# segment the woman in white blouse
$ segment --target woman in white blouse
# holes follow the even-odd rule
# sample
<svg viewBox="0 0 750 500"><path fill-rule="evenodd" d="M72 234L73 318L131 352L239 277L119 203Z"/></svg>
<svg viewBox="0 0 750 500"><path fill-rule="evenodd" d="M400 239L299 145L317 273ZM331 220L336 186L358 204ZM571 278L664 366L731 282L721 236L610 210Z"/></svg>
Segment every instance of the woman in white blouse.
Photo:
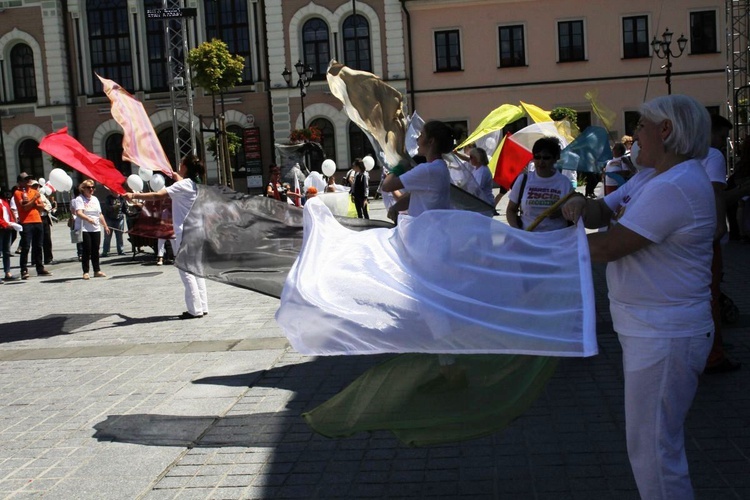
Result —
<svg viewBox="0 0 750 500"><path fill-rule="evenodd" d="M93 269L95 277L107 277L101 270L99 262L99 249L101 241L101 228L103 227L106 234L110 234L110 229L106 223L101 210L101 206L97 197L93 195L94 189L94 181L88 179L79 184L80 195L75 198L76 229L82 231L82 267L84 280L90 279L89 270L89 261Z"/></svg>

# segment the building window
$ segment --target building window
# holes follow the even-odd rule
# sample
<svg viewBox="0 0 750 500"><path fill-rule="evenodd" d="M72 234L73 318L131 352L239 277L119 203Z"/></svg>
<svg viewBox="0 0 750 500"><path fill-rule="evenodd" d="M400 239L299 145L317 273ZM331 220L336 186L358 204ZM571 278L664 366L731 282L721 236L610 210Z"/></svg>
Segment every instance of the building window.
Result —
<svg viewBox="0 0 750 500"><path fill-rule="evenodd" d="M454 146L459 144L463 142L468 136L468 122L464 120L459 121L445 121L444 123L452 130L453 134L454 141Z"/></svg>
<svg viewBox="0 0 750 500"><path fill-rule="evenodd" d="M461 61L460 35L458 30L448 30L446 31L438 31L434 33L435 38L436 72L458 71L462 70Z"/></svg>
<svg viewBox="0 0 750 500"><path fill-rule="evenodd" d="M372 72L372 67L370 45L369 25L366 19L360 15L350 16L343 22L343 36L344 58L345 64L351 68L368 72Z"/></svg>
<svg viewBox="0 0 750 500"><path fill-rule="evenodd" d="M164 21L146 18L146 23L148 70L150 86L150 91L166 91L169 87L168 83L167 52L165 45L166 41ZM159 9L163 9L163 2L160 0L146 0L145 5L146 10Z"/></svg>
<svg viewBox="0 0 750 500"><path fill-rule="evenodd" d="M327 68L331 58L330 54L329 33L328 25L322 19L314 18L304 23L302 30L304 63L312 67L314 71L313 80L323 80L326 76Z"/></svg>
<svg viewBox="0 0 750 500"><path fill-rule="evenodd" d="M128 21L128 12L126 0L87 0L88 32L92 71L106 78L113 80L126 89L132 90L134 85ZM95 78L95 84L98 92L102 92L99 80Z"/></svg>
<svg viewBox="0 0 750 500"><path fill-rule="evenodd" d="M637 127L638 122L640 118L640 113L636 111L625 111L624 114L625 131L625 135L633 136L634 133Z"/></svg>
<svg viewBox="0 0 750 500"><path fill-rule="evenodd" d="M579 130L579 131L583 131L587 128L591 126L592 122L591 121L591 112L585 111L577 111L577 122L576 124Z"/></svg>
<svg viewBox="0 0 750 500"><path fill-rule="evenodd" d="M649 48L650 44L648 29L648 16L635 16L623 18L623 54L624 58L641 58L650 56Z"/></svg>
<svg viewBox="0 0 750 500"><path fill-rule="evenodd" d="M179 155L175 153L175 148L173 128L171 125L157 133L157 137L171 166L176 170L179 168L179 161L182 157L190 152L189 150L180 152ZM189 144L189 132L184 129L180 129L179 133L180 141L180 145ZM202 154L202 145L196 138L196 149L200 157Z"/></svg>
<svg viewBox="0 0 750 500"><path fill-rule="evenodd" d="M584 35L584 28L582 19L575 21L566 21L558 22L558 36L559 62L564 62L581 61L585 60Z"/></svg>
<svg viewBox="0 0 750 500"><path fill-rule="evenodd" d="M509 133L512 134L528 126L528 121L527 117L523 117L503 127L502 132L503 136Z"/></svg>
<svg viewBox="0 0 750 500"><path fill-rule="evenodd" d="M350 121L348 129L349 135L350 157L351 161L355 158L363 158L368 155L370 155L377 161L377 157L371 143L364 132L354 123Z"/></svg>
<svg viewBox="0 0 750 500"><path fill-rule="evenodd" d="M717 37L716 12L712 10L708 11L690 12L690 30L691 54L717 53Z"/></svg>
<svg viewBox="0 0 750 500"><path fill-rule="evenodd" d="M322 118L317 118L310 123L308 126L318 128L321 132L322 137L320 143L326 158L334 160L336 159L335 137L335 130L332 123L328 119ZM311 163L310 168L314 170L320 170L322 163L324 159L318 150L313 150L311 157ZM344 167L340 165L337 165L337 169Z"/></svg>
<svg viewBox="0 0 750 500"><path fill-rule="evenodd" d="M32 177L37 179L44 176L44 172L42 154L38 147L38 142L32 139L26 139L19 144L18 150L18 154L20 171L28 173Z"/></svg>
<svg viewBox="0 0 750 500"><path fill-rule="evenodd" d="M247 0L205 0L204 4L206 19L206 29L207 39L220 39L226 43L231 54L240 55L244 58L245 64L242 76L242 83L248 84L253 83L251 69L250 32L249 28Z"/></svg>
<svg viewBox="0 0 750 500"><path fill-rule="evenodd" d="M241 147L236 153L230 155L230 163L234 176L246 175L245 172L245 159L244 148ZM244 136L244 129L237 125L230 125L226 127L227 133L233 133L243 141Z"/></svg>
<svg viewBox="0 0 750 500"><path fill-rule="evenodd" d="M526 66L525 55L524 28L521 24L515 26L502 26L498 28L499 41L500 67Z"/></svg>
<svg viewBox="0 0 750 500"><path fill-rule="evenodd" d="M105 143L105 155L108 160L112 161L115 167L126 177L132 174L132 170L130 162L123 160L123 149L122 145L123 135L115 132L107 137Z"/></svg>
<svg viewBox="0 0 750 500"><path fill-rule="evenodd" d="M11 49L10 56L12 78L13 94L13 100L16 102L35 102L37 97L34 63L34 57L32 49L27 44L17 44Z"/></svg>

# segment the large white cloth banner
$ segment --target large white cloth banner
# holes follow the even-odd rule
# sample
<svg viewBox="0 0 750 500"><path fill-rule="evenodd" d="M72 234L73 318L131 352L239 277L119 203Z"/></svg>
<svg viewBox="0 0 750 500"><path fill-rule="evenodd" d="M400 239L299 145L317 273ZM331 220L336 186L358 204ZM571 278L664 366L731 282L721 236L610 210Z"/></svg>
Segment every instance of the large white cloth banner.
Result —
<svg viewBox="0 0 750 500"><path fill-rule="evenodd" d="M309 355L369 354L390 352L459 353L496 353L562 356L589 356L597 354L594 297L589 253L583 226L542 233L524 232L477 213L454 210L428 211L416 218L400 217L398 227L355 232L340 225L320 199L313 198L304 206L304 237L301 251L285 282L276 319L297 352Z"/></svg>

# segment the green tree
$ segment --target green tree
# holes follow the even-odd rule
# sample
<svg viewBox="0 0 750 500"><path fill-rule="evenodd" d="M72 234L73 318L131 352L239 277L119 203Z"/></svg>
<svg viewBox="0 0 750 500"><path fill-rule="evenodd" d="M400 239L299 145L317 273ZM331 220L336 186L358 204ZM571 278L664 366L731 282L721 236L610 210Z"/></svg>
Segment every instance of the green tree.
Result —
<svg viewBox="0 0 750 500"><path fill-rule="evenodd" d="M219 183L233 188L230 160L231 151L229 146L230 140L227 134L224 116L224 104L223 93L241 82L245 63L243 56L230 54L226 43L218 39L212 39L189 51L187 61L190 66L192 74L192 81L197 85L211 92L215 135L214 140L214 155L217 159L219 167ZM215 93L220 94L222 114L218 121L216 117Z"/></svg>
<svg viewBox="0 0 750 500"><path fill-rule="evenodd" d="M577 126L577 112L573 109L565 107L555 107L550 113L550 118L555 121L560 121L567 120L573 127Z"/></svg>
<svg viewBox="0 0 750 500"><path fill-rule="evenodd" d="M226 43L218 39L213 39L209 42L205 42L190 50L187 59L193 73L192 78L195 84L209 91L213 94L222 92L233 87L242 81L242 74L245 62L243 56L230 54Z"/></svg>

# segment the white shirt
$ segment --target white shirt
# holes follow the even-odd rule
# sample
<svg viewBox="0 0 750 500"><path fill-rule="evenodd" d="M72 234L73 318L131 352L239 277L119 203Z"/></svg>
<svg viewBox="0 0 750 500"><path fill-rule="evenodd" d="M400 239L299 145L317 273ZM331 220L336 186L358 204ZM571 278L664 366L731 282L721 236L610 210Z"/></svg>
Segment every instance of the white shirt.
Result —
<svg viewBox="0 0 750 500"><path fill-rule="evenodd" d="M85 232L97 232L101 231L100 222L101 207L97 197L92 195L89 199L80 194L74 201L75 205L75 212L82 209L84 214L89 217L95 222L90 222L80 217L76 217L76 229L81 229Z"/></svg>
<svg viewBox="0 0 750 500"><path fill-rule="evenodd" d="M189 179L183 179L166 188L166 190L172 201L172 218L175 235L175 242L178 249L181 242L183 226L185 220L197 196L197 187L193 180Z"/></svg>
<svg viewBox="0 0 750 500"><path fill-rule="evenodd" d="M484 165L474 169L472 173L474 178L479 186L481 193L481 199L490 204L494 204L494 197L492 192L493 186L493 178L488 166Z"/></svg>
<svg viewBox="0 0 750 500"><path fill-rule="evenodd" d="M721 151L715 148L710 147L707 156L702 160L702 164L711 182L726 185L726 161Z"/></svg>
<svg viewBox="0 0 750 500"><path fill-rule="evenodd" d="M617 187L619 184L617 179L612 177L606 174L618 174L618 175L622 172L627 170L622 163L622 157L618 157L611 160L610 159L607 163L604 170L605 172L605 186Z"/></svg>
<svg viewBox="0 0 750 500"><path fill-rule="evenodd" d="M606 205L618 214L617 222L651 241L647 247L608 264L607 275L611 313L615 330L622 335L659 338L695 336L713 331L710 301L712 243L716 220L713 189L699 160L688 160L658 175L656 170L648 168L639 172L629 182L604 198Z"/></svg>
<svg viewBox="0 0 750 500"><path fill-rule="evenodd" d="M410 192L409 208L408 212L410 216L416 217L425 211L435 209L450 209L450 174L446 162L440 158L431 162L418 165L400 176L405 191Z"/></svg>
<svg viewBox="0 0 750 500"><path fill-rule="evenodd" d="M536 219L541 214L573 189L570 180L555 169L554 175L545 178L538 175L536 171L531 171L526 174L520 174L514 183L509 194L509 200L517 204L521 201L520 206L522 211L521 220L524 228L529 227ZM535 231L549 231L567 227L567 220L561 217L553 218L546 217L537 227ZM528 176L522 197L519 193L524 176Z"/></svg>

